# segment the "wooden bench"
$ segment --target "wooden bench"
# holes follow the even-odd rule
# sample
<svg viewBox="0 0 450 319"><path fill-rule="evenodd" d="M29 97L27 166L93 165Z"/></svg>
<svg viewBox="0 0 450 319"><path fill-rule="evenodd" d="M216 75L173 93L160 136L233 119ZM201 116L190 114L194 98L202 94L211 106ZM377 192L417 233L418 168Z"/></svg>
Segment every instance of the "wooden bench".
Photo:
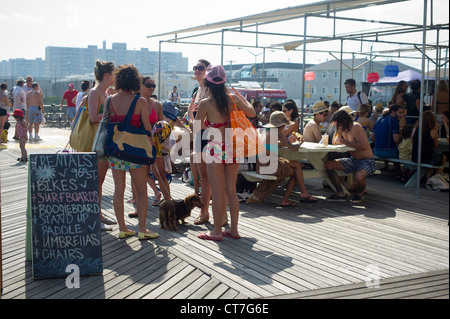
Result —
<svg viewBox="0 0 450 319"><path fill-rule="evenodd" d="M267 175L259 174L255 171L242 171L241 174L250 182L260 182L265 180L274 181L279 181L283 179L272 175ZM324 172L313 169L305 169L303 171L304 179L311 178L325 178L328 184L328 177L324 176ZM353 177L353 174L346 174L345 172L336 170L337 175L340 177ZM345 185L343 185L343 190L346 195L351 196ZM333 184L329 186L335 191ZM348 183L351 184L351 178ZM288 179L290 178L286 178L286 180Z"/></svg>
<svg viewBox="0 0 450 319"><path fill-rule="evenodd" d="M391 162L398 163L405 165L413 166L417 167L418 165L417 163L410 161L402 160L398 158L382 158L377 156L373 156L375 160L383 161L387 161ZM409 187L416 186L417 184L417 179L418 173L416 170L415 174L413 174L405 185L405 187ZM421 167L425 168L438 169L448 168L449 167L449 163L447 160L445 166L436 166L429 164L421 163ZM426 172L425 170L420 170L420 179L421 179L425 176Z"/></svg>

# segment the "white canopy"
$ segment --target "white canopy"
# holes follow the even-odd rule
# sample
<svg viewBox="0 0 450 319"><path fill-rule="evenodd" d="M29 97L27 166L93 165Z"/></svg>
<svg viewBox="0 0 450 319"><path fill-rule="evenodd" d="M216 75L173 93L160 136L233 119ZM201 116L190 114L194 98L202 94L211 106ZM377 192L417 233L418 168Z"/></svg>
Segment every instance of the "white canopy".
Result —
<svg viewBox="0 0 450 319"><path fill-rule="evenodd" d="M375 86L396 86L400 81L404 81L408 83L409 85L412 81L416 80L420 80L420 82L422 78L422 74L410 69L399 73L397 77L385 77L381 78L378 82L373 84ZM433 80L435 79L431 78L425 76L425 80Z"/></svg>

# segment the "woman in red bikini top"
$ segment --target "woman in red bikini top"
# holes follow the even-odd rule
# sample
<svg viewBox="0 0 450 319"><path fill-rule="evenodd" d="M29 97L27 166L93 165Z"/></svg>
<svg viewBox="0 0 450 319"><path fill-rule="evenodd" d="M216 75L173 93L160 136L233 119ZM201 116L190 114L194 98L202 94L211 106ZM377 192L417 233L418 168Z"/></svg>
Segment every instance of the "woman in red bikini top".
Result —
<svg viewBox="0 0 450 319"><path fill-rule="evenodd" d="M146 223L148 207L147 178L147 166L130 163L112 157L108 157L113 176L115 189L114 194L114 209L119 227L119 238L121 239L136 235L134 231L128 229L124 219L124 194L127 170L128 170L135 185L137 201L137 211L139 218L139 231L138 238L142 240L155 238L159 235L150 231L146 227ZM110 121L120 121L124 120L136 96L133 92L139 91L141 86L140 76L138 71L133 65L124 65L115 70L115 87L119 92L111 97L109 107ZM152 128L149 121L148 104L144 98L140 97L137 101L134 113L130 124L137 127L143 126L147 131L151 132Z"/></svg>
<svg viewBox="0 0 450 319"><path fill-rule="evenodd" d="M197 62L197 64L193 69L195 73L195 76L199 84L199 88L197 92L193 95L193 100L188 110L188 117L189 125L192 131L193 125L193 121L195 120L198 110L198 106L201 100L207 97L207 93L204 87L204 80L207 67L211 64L207 61L202 59ZM202 129L206 129L205 128L202 123Z"/></svg>
<svg viewBox="0 0 450 319"><path fill-rule="evenodd" d="M157 122L163 120L163 110L161 104L157 101L154 100L150 97L153 95L156 85L153 79L149 76L145 76L142 80L141 91L141 96L147 100L148 104L149 121L152 126Z"/></svg>
<svg viewBox="0 0 450 319"><path fill-rule="evenodd" d="M234 162L233 155L232 143L227 143L224 139L226 128L232 126L229 124L230 118L230 111L232 111L234 102L238 109L244 112L247 117L255 117L256 113L252 105L236 91L234 96L230 96L225 85L226 81L226 75L223 66L210 66L206 71L204 83L206 89L209 94L209 98L202 100L199 105L196 120L206 121L206 125L214 127L222 133L222 141L210 141L206 148L207 160L208 162L208 152L214 160L212 163L207 163L207 172L212 192L212 209L214 216L214 228L212 231L199 235L199 239L219 241L222 240L223 236L239 239L238 225L239 211L239 202L236 191L236 182L239 164ZM231 225L230 230L222 233L222 218L226 213L228 205L230 207ZM217 136L213 139L217 140Z"/></svg>

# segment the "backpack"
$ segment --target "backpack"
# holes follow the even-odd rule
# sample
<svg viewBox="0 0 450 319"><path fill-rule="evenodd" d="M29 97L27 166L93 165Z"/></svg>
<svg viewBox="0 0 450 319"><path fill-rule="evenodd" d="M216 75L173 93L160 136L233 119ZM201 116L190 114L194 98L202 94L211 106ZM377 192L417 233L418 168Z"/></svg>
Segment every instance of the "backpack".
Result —
<svg viewBox="0 0 450 319"><path fill-rule="evenodd" d="M360 102L360 105L365 104L362 101L361 97L361 93L363 92L358 91L357 94L357 96ZM373 103L368 97L368 103L371 107L373 104ZM347 101L349 97L350 99L350 94L347 98Z"/></svg>

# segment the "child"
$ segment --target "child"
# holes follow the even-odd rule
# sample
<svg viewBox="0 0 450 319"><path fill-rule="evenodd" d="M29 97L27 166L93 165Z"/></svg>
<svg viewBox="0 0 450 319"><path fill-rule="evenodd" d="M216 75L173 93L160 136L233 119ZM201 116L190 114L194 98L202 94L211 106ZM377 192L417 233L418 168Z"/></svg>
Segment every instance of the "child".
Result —
<svg viewBox="0 0 450 319"><path fill-rule="evenodd" d="M21 162L26 162L28 161L27 152L25 148L26 143L28 139L28 134L27 136L28 130L27 123L24 118L24 114L22 110L18 109L16 109L13 114L13 116L17 122L16 126L17 134L18 139L19 139L21 152L21 156L22 157L17 160Z"/></svg>
<svg viewBox="0 0 450 319"><path fill-rule="evenodd" d="M378 103L377 105L376 103L375 111L376 112L372 113L371 118L374 126L377 122L377 121L381 119L383 114L384 108L382 103Z"/></svg>
<svg viewBox="0 0 450 319"><path fill-rule="evenodd" d="M374 125L371 119L370 119L372 111L372 107L368 104L361 104L359 107L359 115L357 119L354 120L361 124L364 129L366 133L367 137L369 137L370 133L372 130Z"/></svg>
<svg viewBox="0 0 450 319"><path fill-rule="evenodd" d="M404 125L402 132L402 142L398 145L399 155L399 160L412 161L412 151L413 147L412 140L412 132L414 127L411 125ZM415 166L410 166L405 163L401 180L404 184L412 175L412 171L415 170Z"/></svg>

